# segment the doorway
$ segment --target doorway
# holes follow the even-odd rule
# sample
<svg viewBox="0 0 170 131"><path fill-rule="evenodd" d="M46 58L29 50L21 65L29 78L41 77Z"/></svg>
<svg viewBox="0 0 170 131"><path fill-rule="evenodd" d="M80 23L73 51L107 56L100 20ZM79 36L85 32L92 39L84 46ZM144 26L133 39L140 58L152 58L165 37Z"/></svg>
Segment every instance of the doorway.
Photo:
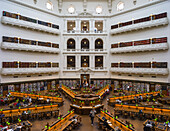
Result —
<svg viewBox="0 0 170 131"><path fill-rule="evenodd" d="M88 74L81 74L81 84L83 87L83 83L84 84L89 86L89 83L90 75Z"/></svg>

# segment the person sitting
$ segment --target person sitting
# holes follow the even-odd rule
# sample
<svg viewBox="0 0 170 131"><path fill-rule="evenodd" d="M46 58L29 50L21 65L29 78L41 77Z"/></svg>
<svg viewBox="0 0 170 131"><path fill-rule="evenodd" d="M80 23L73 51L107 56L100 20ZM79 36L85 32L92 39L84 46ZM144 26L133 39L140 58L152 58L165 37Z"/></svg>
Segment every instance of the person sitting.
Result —
<svg viewBox="0 0 170 131"><path fill-rule="evenodd" d="M47 104L49 104L50 100L51 99L47 98Z"/></svg>
<svg viewBox="0 0 170 131"><path fill-rule="evenodd" d="M152 127L152 125L149 120L146 125L146 127Z"/></svg>
<svg viewBox="0 0 170 131"><path fill-rule="evenodd" d="M74 124L77 124L77 118L76 120L75 115L72 120Z"/></svg>
<svg viewBox="0 0 170 131"><path fill-rule="evenodd" d="M31 111L28 109L27 113L30 114L31 114Z"/></svg>
<svg viewBox="0 0 170 131"><path fill-rule="evenodd" d="M103 123L104 127L105 127L110 130L111 130L111 128L108 124L107 119L105 119Z"/></svg>
<svg viewBox="0 0 170 131"><path fill-rule="evenodd" d="M19 108L21 105L21 103L19 102L15 105Z"/></svg>

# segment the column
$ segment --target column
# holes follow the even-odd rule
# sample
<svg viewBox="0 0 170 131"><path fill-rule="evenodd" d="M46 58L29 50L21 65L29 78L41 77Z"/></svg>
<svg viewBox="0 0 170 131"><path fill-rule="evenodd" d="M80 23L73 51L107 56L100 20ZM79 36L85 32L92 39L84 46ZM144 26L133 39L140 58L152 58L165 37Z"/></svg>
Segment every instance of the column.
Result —
<svg viewBox="0 0 170 131"><path fill-rule="evenodd" d="M103 58L103 68L107 67L106 66L106 55L104 55Z"/></svg>
<svg viewBox="0 0 170 131"><path fill-rule="evenodd" d="M68 20L64 19L64 25L65 29L64 27L64 32L67 32L67 21Z"/></svg>
<svg viewBox="0 0 170 131"><path fill-rule="evenodd" d="M94 37L91 37L90 40L90 49L91 51L94 50Z"/></svg>
<svg viewBox="0 0 170 131"><path fill-rule="evenodd" d="M80 69L78 68L80 68L81 57L80 59L81 56L80 55L76 55L76 68Z"/></svg>
<svg viewBox="0 0 170 131"><path fill-rule="evenodd" d="M67 55L64 55L64 68L67 68Z"/></svg>
<svg viewBox="0 0 170 131"><path fill-rule="evenodd" d="M93 33L94 31L94 21L95 23L94 19L90 19L89 24L90 22L90 33Z"/></svg>
<svg viewBox="0 0 170 131"><path fill-rule="evenodd" d="M94 65L95 61L94 57L96 56L93 55L88 56L90 57L89 61L90 59L90 66L93 70L94 69Z"/></svg>
<svg viewBox="0 0 170 131"><path fill-rule="evenodd" d="M105 34L107 29L106 28L106 19L104 19L103 24L103 31Z"/></svg>
<svg viewBox="0 0 170 131"><path fill-rule="evenodd" d="M80 19L76 19L76 32L79 33L80 31L81 25L80 27L81 22Z"/></svg>
<svg viewBox="0 0 170 131"><path fill-rule="evenodd" d="M81 46L80 47L81 43L81 37L77 37L76 40L76 50L80 50Z"/></svg>

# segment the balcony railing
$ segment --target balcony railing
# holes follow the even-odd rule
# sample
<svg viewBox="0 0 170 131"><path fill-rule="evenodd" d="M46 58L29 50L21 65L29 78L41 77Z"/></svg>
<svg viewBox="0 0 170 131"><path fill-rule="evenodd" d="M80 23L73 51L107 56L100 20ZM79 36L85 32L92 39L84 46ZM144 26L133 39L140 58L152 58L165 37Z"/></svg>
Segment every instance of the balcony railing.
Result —
<svg viewBox="0 0 170 131"><path fill-rule="evenodd" d="M42 52L55 53L59 53L59 44L57 44L49 42L45 42L33 40L29 40L16 37L11 37L3 36L2 38L3 42L1 44L1 48L5 49L20 50L33 51Z"/></svg>
<svg viewBox="0 0 170 131"><path fill-rule="evenodd" d="M140 63L134 62L130 62L128 63L122 62L118 63L111 63L111 67L110 71L112 72L119 73L136 74L153 74L157 75L157 74L161 75L165 75L169 74L168 63L166 62L138 62Z"/></svg>
<svg viewBox="0 0 170 131"><path fill-rule="evenodd" d="M1 22L5 24L9 24L14 25L21 27L29 28L37 30L46 32L54 34L58 34L60 33L59 30L59 25L54 24L49 22L41 21L37 19L35 19L28 17L20 15L21 14L12 13L4 11L3 10L3 14Z"/></svg>
<svg viewBox="0 0 170 131"><path fill-rule="evenodd" d="M105 67L64 67L64 71L84 71L82 72L95 71L93 72L98 71L107 71L107 68Z"/></svg>
<svg viewBox="0 0 170 131"><path fill-rule="evenodd" d="M1 74L5 75L22 74L33 74L50 73L54 73L59 72L59 63L45 62L23 62L15 61L13 62L3 62L2 65Z"/></svg>
<svg viewBox="0 0 170 131"><path fill-rule="evenodd" d="M89 54L91 53L96 54L94 53L99 54L97 53L106 54L107 52L107 50L105 49L64 49L63 52L65 54L79 54L83 53L84 54Z"/></svg>
<svg viewBox="0 0 170 131"><path fill-rule="evenodd" d="M166 11L165 13L164 13L153 15L146 17L138 19L137 19L130 21L119 23L111 26L111 32L109 33L114 34L121 33L129 31L141 29L151 27L162 25L164 25L168 24L167 13Z"/></svg>
<svg viewBox="0 0 170 131"><path fill-rule="evenodd" d="M160 50L164 50L168 49L167 37L164 37L160 38L152 38L144 40L135 41L125 42L121 42L114 44L111 45L111 53L119 53L132 52L145 51Z"/></svg>
<svg viewBox="0 0 170 131"><path fill-rule="evenodd" d="M97 35L102 34L100 35L105 34L106 34L106 31L99 30L89 31L84 31L72 30L68 30L66 31L65 29L64 34L66 33L67 34L92 34L96 35L99 34Z"/></svg>

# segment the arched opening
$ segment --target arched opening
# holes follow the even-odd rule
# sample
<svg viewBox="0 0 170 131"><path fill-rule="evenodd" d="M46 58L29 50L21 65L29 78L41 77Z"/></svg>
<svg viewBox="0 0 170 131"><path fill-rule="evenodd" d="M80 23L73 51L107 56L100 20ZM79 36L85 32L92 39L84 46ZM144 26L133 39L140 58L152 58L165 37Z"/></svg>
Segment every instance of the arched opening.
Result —
<svg viewBox="0 0 170 131"><path fill-rule="evenodd" d="M67 45L67 49L75 49L75 40L71 38L69 40L68 38Z"/></svg>
<svg viewBox="0 0 170 131"><path fill-rule="evenodd" d="M103 49L103 40L99 38L95 40L95 49Z"/></svg>
<svg viewBox="0 0 170 131"><path fill-rule="evenodd" d="M82 39L81 44L81 49L89 49L89 40L85 38L86 39Z"/></svg>

